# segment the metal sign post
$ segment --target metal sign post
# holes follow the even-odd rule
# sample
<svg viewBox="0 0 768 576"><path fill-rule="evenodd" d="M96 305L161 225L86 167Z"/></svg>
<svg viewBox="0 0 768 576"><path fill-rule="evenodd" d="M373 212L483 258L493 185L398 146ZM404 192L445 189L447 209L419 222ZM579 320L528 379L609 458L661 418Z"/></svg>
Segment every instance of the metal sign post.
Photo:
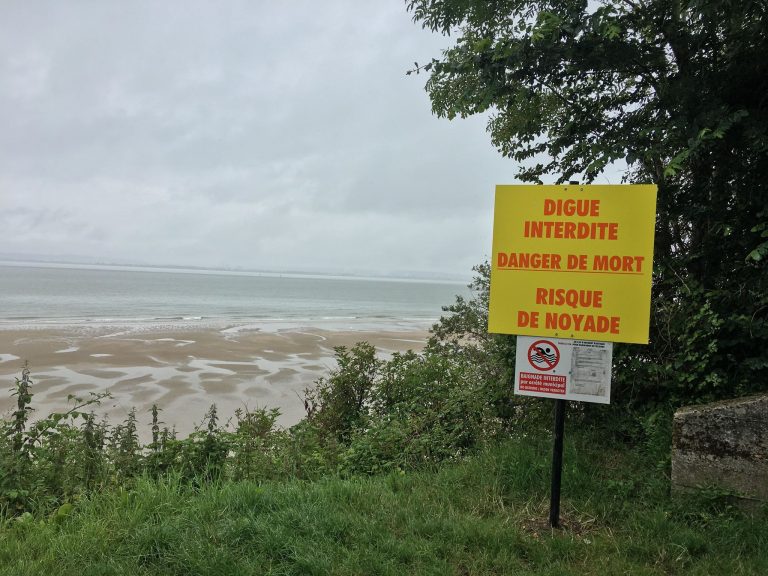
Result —
<svg viewBox="0 0 768 576"><path fill-rule="evenodd" d="M563 448L564 424L566 401L561 399L556 399L555 405L554 441L553 448L550 501L550 506L549 523L552 528L560 528L560 502Z"/></svg>

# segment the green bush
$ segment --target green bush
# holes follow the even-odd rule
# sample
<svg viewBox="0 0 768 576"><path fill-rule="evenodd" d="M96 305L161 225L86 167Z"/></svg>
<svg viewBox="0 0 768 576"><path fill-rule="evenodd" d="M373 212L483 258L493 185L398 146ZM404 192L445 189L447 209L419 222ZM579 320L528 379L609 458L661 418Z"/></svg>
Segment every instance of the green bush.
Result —
<svg viewBox="0 0 768 576"><path fill-rule="evenodd" d="M320 378L313 387L305 389L305 405L308 419L316 426L327 433L335 436L341 441L347 440L352 431L363 424L366 414L370 394L381 363L376 357L374 348L366 342L360 342L349 351L344 346L335 348L335 356L338 368L332 372L328 378Z"/></svg>

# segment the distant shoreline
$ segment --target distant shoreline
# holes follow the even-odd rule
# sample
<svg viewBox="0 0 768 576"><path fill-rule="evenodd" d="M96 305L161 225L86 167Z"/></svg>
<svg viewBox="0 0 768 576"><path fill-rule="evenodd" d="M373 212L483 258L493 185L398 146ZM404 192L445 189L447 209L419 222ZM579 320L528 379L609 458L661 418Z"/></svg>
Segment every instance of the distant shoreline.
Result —
<svg viewBox="0 0 768 576"><path fill-rule="evenodd" d="M305 317L263 318L248 318L202 317L162 317L144 318L116 317L108 318L88 317L36 318L32 317L18 318L0 318L0 332L9 331L51 331L64 330L83 335L111 330L128 332L137 334L162 331L185 332L202 330L241 331L258 331L264 333L301 330L318 330L356 333L401 332L428 331L440 318L413 318L337 317L309 318Z"/></svg>
<svg viewBox="0 0 768 576"><path fill-rule="evenodd" d="M289 277L278 275L181 273L139 269L115 270L102 267L63 267L59 264L0 267L0 330L73 327L90 330L92 326L119 326L134 330L145 329L184 330L199 328L217 329L233 324L250 325L261 329L307 327L334 330L408 330L429 328L442 314L442 306L453 302L457 294L468 293L466 288L455 284L321 277Z"/></svg>
<svg viewBox="0 0 768 576"><path fill-rule="evenodd" d="M412 276L328 273L293 271L279 271L271 270L263 271L250 269L211 268L190 266L95 263L37 260L17 260L0 258L0 267L45 268L141 272L162 272L174 274L195 274L225 276L265 277L270 278L295 278L392 282L463 285L470 280L456 277L452 278L437 276Z"/></svg>

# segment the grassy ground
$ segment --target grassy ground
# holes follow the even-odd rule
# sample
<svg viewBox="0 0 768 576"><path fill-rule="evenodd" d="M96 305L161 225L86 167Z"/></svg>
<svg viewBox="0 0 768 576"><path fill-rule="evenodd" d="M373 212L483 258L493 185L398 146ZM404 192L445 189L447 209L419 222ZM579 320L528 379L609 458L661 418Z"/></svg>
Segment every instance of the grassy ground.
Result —
<svg viewBox="0 0 768 576"><path fill-rule="evenodd" d="M512 442L487 450L468 461L429 472L349 479L332 478L316 482L235 483L192 490L172 481L140 481L134 489L104 494L76 503L70 513L43 519L27 517L8 521L0 531L0 575L86 575L405 574L534 574L561 575L584 574L768 574L768 514L745 518L714 496L670 500L665 477L640 455L605 448L588 450L589 442L570 442L566 449L563 488L564 530L550 531L543 521L548 514L549 444L543 442Z"/></svg>

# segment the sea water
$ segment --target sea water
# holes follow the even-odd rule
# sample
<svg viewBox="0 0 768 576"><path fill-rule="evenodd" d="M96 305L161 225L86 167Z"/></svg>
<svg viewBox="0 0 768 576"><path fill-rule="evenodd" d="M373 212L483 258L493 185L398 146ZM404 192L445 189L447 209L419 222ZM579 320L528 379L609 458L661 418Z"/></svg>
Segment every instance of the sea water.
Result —
<svg viewBox="0 0 768 576"><path fill-rule="evenodd" d="M80 266L0 263L0 327L27 327L56 325L155 324L185 325L199 323L271 325L319 325L337 328L364 327L368 328L427 327L441 316L442 306L452 303L458 293L466 296L467 290L463 283L322 276L314 275L138 268L103 266Z"/></svg>

